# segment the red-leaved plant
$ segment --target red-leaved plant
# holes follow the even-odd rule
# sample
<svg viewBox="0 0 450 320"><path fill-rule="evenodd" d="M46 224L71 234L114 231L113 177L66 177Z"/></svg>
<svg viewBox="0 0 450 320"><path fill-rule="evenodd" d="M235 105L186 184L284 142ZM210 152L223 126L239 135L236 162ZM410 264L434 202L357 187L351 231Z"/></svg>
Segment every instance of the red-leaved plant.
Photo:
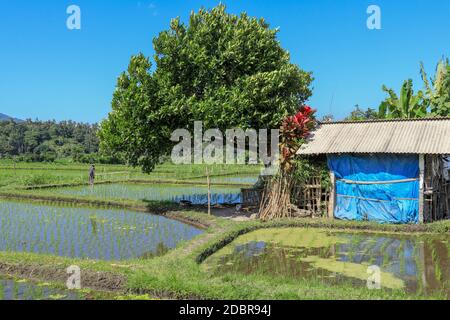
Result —
<svg viewBox="0 0 450 320"><path fill-rule="evenodd" d="M302 106L296 115L288 117L283 121L280 129L281 141L280 145L281 157L280 162L281 168L284 172L288 172L293 169L294 159L297 152L301 145L309 135L311 131L316 125L315 114L316 110L311 108L310 106Z"/></svg>
<svg viewBox="0 0 450 320"><path fill-rule="evenodd" d="M278 218L287 218L301 215L302 213L295 204L291 202L292 191L294 183L291 172L295 169L295 156L301 145L309 135L316 124L314 114L317 111L308 106L302 106L294 116L287 117L282 123L280 130L281 141L280 144L280 174L273 177L265 188L260 206L259 215L260 219L267 220Z"/></svg>

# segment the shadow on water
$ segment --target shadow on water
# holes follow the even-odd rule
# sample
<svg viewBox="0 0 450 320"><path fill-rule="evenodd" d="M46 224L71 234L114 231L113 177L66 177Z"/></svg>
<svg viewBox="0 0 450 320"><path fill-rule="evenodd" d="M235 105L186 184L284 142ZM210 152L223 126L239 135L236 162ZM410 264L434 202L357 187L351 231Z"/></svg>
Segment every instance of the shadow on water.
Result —
<svg viewBox="0 0 450 320"><path fill-rule="evenodd" d="M343 282L348 282L360 286L366 286L368 277L367 268L373 264L381 268L381 286L388 289L405 289L406 291L425 295L433 293L443 293L450 297L450 248L448 235L424 236L383 235L359 233L332 233L328 231L297 228L289 229L273 229L259 230L240 237L232 243L207 259L204 267L214 274L235 273L285 277L289 279L301 278L319 280L332 284Z"/></svg>

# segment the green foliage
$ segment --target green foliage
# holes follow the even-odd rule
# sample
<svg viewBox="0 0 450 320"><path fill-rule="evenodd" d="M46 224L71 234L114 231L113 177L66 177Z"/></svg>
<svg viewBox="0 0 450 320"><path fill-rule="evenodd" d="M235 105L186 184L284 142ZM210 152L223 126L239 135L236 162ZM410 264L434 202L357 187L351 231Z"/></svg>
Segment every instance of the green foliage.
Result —
<svg viewBox="0 0 450 320"><path fill-rule="evenodd" d="M96 135L97 125L78 123L71 121L56 122L54 121L33 121L29 120L24 122L6 121L0 121L0 158L14 158L20 161L35 162L53 162L59 159L70 158L76 161L80 157L84 155L93 155L97 153L99 141Z"/></svg>
<svg viewBox="0 0 450 320"><path fill-rule="evenodd" d="M441 59L437 64L435 76L429 80L422 62L420 66L420 72L425 88L424 92L420 90L415 96L412 86L412 80L410 79L404 82L400 94L399 98L394 91L383 86L383 90L389 94L388 98L382 102L379 108L379 118L417 118L429 116L450 116L450 67L448 59Z"/></svg>
<svg viewBox="0 0 450 320"><path fill-rule="evenodd" d="M450 116L450 67L448 59L441 59L438 63L436 70L435 76L431 80L431 85L429 80L425 71L423 63L421 63L421 73L422 79L424 83L426 95L431 107L431 113L436 116Z"/></svg>
<svg viewBox="0 0 450 320"><path fill-rule="evenodd" d="M171 150L170 135L177 128L191 129L194 121L203 121L205 128L218 128L222 130L235 127L245 128L277 128L284 117L295 112L311 95L311 74L290 63L289 54L281 47L277 37L278 30L270 28L264 20L250 17L244 13L239 16L226 13L224 4L209 10L202 9L190 16L189 23L185 24L178 18L171 21L170 29L162 32L154 40L156 70L150 71L151 63L142 54L132 57L128 71L119 78L112 102L112 111L107 120L102 123L100 136L102 148L112 153L119 151L124 153L130 164L143 167L146 172L151 171L161 156L165 155Z"/></svg>
<svg viewBox="0 0 450 320"><path fill-rule="evenodd" d="M184 118L178 114L177 110L163 105L158 96L158 90L155 78L150 73L151 64L149 59L140 54L131 58L128 70L119 77L112 101L112 110L107 119L102 122L99 137L101 141L101 150L108 155L122 153L129 164L135 166L142 166L145 172L150 172L159 161L160 156L166 154L171 146L170 137L172 127L178 123L177 118Z"/></svg>
<svg viewBox="0 0 450 320"><path fill-rule="evenodd" d="M293 173L293 177L295 180L296 184L305 184L310 178L315 177L320 177L322 185L325 189L329 189L331 185L328 166L325 159L305 157L297 157L295 160L295 169Z"/></svg>
<svg viewBox="0 0 450 320"><path fill-rule="evenodd" d="M355 105L355 108L345 120L350 121L358 121L371 120L378 119L379 115L377 111L375 109L369 108L365 110L360 107L359 105Z"/></svg>
<svg viewBox="0 0 450 320"><path fill-rule="evenodd" d="M40 173L42 174L31 174L27 175L22 178L21 183L22 184L26 186L33 186L50 184L53 180L52 177L44 173Z"/></svg>
<svg viewBox="0 0 450 320"><path fill-rule="evenodd" d="M379 110L379 118L416 118L425 117L427 114L428 103L424 96L423 92L421 90L414 96L413 83L410 78L409 80L404 81L400 92L400 96L398 97L394 90L383 86L383 90L389 95L380 105Z"/></svg>

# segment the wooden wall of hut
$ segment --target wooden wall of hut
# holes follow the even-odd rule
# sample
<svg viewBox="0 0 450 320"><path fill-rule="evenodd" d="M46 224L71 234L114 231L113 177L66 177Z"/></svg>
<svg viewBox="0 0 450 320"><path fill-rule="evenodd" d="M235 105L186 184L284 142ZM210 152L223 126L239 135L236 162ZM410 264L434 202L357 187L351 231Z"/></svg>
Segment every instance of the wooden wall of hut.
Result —
<svg viewBox="0 0 450 320"><path fill-rule="evenodd" d="M329 198L330 196L330 191L327 187L322 181L321 177L312 177L305 183L296 185L293 189L292 202L301 210L313 216L323 216L327 215Z"/></svg>
<svg viewBox="0 0 450 320"><path fill-rule="evenodd" d="M430 222L445 219L450 216L449 209L449 182L445 179L444 172L444 158L440 155L425 155L425 168L424 191L424 222Z"/></svg>

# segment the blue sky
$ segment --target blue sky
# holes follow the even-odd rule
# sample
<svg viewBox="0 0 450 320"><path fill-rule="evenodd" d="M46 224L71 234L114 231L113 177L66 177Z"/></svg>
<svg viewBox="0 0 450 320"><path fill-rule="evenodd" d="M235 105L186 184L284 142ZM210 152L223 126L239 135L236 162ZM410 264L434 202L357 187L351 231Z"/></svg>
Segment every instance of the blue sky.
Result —
<svg viewBox="0 0 450 320"><path fill-rule="evenodd" d="M194 0L49 0L45 1L19 0L0 0L0 112L16 117L97 122L107 116L117 76L127 67L130 56L141 51L148 55L153 55L152 38L168 27L171 18L179 16L186 20L191 10L197 10L203 6L209 8L215 6L220 1ZM377 107L384 96L380 86L385 84L398 90L404 79L413 78L416 89L420 89L419 61L423 61L432 75L436 63L442 55L450 56L450 0L411 0L407 1L363 0L223 0L232 14L244 11L253 16L264 17L271 26L280 28L279 38L283 47L291 53L292 62L315 74L314 93L309 103L319 110L319 116L332 112L338 119L345 117L356 103L364 107ZM70 31L66 26L66 8L72 4L79 5L82 13L82 29ZM370 30L366 27L367 7L373 3L381 8L382 30Z"/></svg>

